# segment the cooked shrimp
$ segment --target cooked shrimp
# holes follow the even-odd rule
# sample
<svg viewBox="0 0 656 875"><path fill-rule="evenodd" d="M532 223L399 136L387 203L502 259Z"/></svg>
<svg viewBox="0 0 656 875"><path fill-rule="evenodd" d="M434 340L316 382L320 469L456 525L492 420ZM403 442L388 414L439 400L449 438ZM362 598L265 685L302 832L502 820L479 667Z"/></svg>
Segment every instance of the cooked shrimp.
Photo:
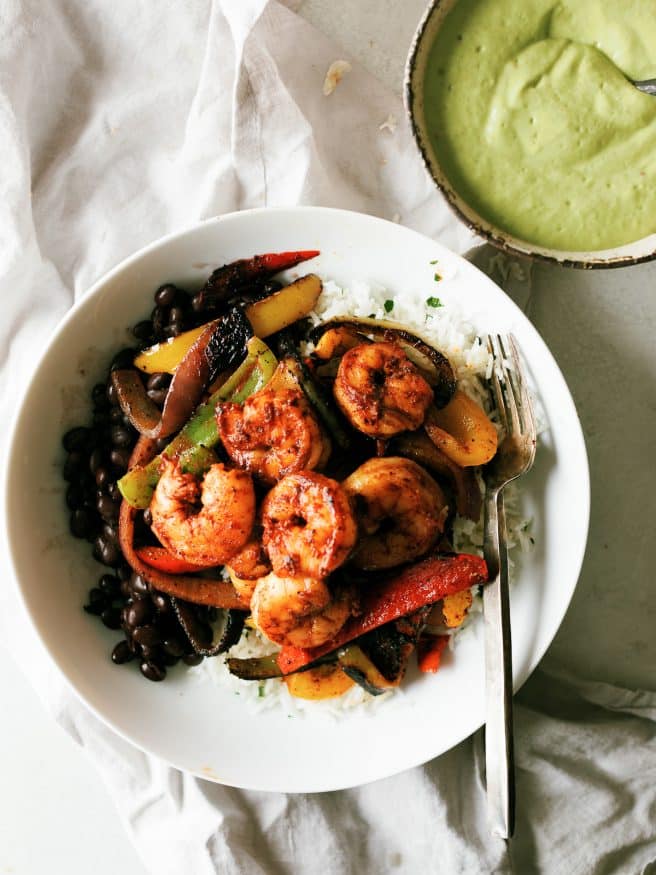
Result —
<svg viewBox="0 0 656 875"><path fill-rule="evenodd" d="M360 526L360 537L352 561L357 567L372 570L392 567L419 557L432 547L443 530L448 509L442 491L434 480L416 463L400 457L371 458L352 473L342 485L354 504Z"/></svg>
<svg viewBox="0 0 656 875"><path fill-rule="evenodd" d="M253 533L248 541L230 560L229 565L238 577L249 580L255 580L266 575L271 569L271 565L261 539L261 527L256 527L259 531L259 536Z"/></svg>
<svg viewBox="0 0 656 875"><path fill-rule="evenodd" d="M247 542L251 534L255 517L255 494L252 479L247 472L231 469L220 463L212 465L201 481L191 474L183 473L177 461L163 458L163 469L151 502L152 530L169 552L182 559L206 566L223 564L233 557Z"/></svg>
<svg viewBox="0 0 656 875"><path fill-rule="evenodd" d="M241 405L234 403L223 403L217 410L217 419L220 436L227 453L238 466L251 472L266 483L273 484L286 475L302 470L313 469L324 463L330 451L330 444L303 392L299 389L284 388L275 390L265 388L249 398Z"/></svg>
<svg viewBox="0 0 656 875"><path fill-rule="evenodd" d="M357 527L347 495L337 481L311 471L305 471L284 477L266 496L262 505L263 541L275 572L280 575L325 577L345 561L356 541Z"/></svg>
<svg viewBox="0 0 656 875"><path fill-rule="evenodd" d="M367 435L377 438L387 438L406 430L416 430L422 423L427 410L433 399L433 390L398 344L390 342L377 342L357 346L345 353L340 362L333 389L336 400L342 411L354 427Z"/></svg>
<svg viewBox="0 0 656 875"><path fill-rule="evenodd" d="M290 644L298 647L309 648L319 646L333 638L342 627L353 611L355 600L350 590L342 589L332 596L325 581L309 577L285 577L272 573L258 581L251 602L252 615L257 628L277 644Z"/></svg>

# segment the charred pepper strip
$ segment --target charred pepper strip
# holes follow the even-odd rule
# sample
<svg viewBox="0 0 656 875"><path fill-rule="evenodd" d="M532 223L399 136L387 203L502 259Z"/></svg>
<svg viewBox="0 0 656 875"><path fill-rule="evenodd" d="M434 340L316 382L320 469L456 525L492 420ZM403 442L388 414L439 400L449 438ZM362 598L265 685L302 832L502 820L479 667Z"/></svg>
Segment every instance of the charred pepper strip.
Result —
<svg viewBox="0 0 656 875"><path fill-rule="evenodd" d="M348 620L336 638L317 648L303 649L285 645L278 655L278 663L284 675L294 671L352 640L388 622L411 614L422 607L436 602L448 595L484 582L489 578L485 561L477 556L466 554L449 554L429 557L400 571L397 575L375 584L371 583L361 594L361 614Z"/></svg>
<svg viewBox="0 0 656 875"><path fill-rule="evenodd" d="M242 259L223 266L214 271L199 294L204 301L208 299L220 302L247 286L270 277L277 273L291 268L320 254L318 250L306 250L261 254L248 259Z"/></svg>
<svg viewBox="0 0 656 875"><path fill-rule="evenodd" d="M191 419L163 452L146 465L132 468L117 483L124 498L133 508L144 509L148 507L160 475L161 456L180 460L183 470L198 474L207 468L215 458L211 448L218 443L219 437L215 414L216 405L222 401L231 400L239 403L266 385L276 369L277 363L275 356L262 341L254 337L248 342L246 359L229 379L199 408Z"/></svg>

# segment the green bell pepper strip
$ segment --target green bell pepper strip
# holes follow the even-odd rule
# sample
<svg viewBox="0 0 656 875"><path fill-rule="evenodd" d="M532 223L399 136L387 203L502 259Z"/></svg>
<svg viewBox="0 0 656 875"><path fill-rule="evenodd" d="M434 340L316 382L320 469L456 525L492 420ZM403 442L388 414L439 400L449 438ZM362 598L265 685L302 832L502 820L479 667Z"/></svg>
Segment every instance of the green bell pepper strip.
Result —
<svg viewBox="0 0 656 875"><path fill-rule="evenodd" d="M258 337L253 337L248 341L246 358L233 374L197 411L167 447L147 465L129 470L117 483L123 497L133 508L144 509L148 507L159 478L162 457L179 460L183 471L197 475L204 473L212 463L216 461L216 456L212 449L220 440L215 415L216 404L228 400L239 403L265 386L272 376L277 366L276 358L269 348Z"/></svg>

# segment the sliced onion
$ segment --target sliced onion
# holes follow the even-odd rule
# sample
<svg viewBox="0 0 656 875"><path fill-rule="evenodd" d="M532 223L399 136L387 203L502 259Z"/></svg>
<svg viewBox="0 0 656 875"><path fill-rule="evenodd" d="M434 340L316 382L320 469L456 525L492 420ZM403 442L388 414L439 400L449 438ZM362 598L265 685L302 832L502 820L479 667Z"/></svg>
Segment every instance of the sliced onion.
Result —
<svg viewBox="0 0 656 875"><path fill-rule="evenodd" d="M198 405L209 382L215 379L218 373L235 365L243 358L247 342L253 334L248 321L240 308L234 308L221 317L209 323L189 349L176 368L161 412L148 396L137 369L118 369L112 372L112 380L122 411L141 435L156 439L167 437L179 430L189 418Z"/></svg>

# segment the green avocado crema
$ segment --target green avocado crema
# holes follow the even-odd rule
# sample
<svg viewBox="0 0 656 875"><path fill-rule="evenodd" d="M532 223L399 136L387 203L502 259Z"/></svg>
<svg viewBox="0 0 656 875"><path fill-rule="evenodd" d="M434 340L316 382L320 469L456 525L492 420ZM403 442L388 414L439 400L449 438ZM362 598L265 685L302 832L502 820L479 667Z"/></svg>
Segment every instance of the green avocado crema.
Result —
<svg viewBox="0 0 656 875"><path fill-rule="evenodd" d="M424 83L424 111L428 135L445 175L457 193L485 219L514 236L546 248L587 251L617 247L656 232L656 97L638 92L627 79L656 78L656 0L562 0L459 0L447 15L429 55Z"/></svg>

